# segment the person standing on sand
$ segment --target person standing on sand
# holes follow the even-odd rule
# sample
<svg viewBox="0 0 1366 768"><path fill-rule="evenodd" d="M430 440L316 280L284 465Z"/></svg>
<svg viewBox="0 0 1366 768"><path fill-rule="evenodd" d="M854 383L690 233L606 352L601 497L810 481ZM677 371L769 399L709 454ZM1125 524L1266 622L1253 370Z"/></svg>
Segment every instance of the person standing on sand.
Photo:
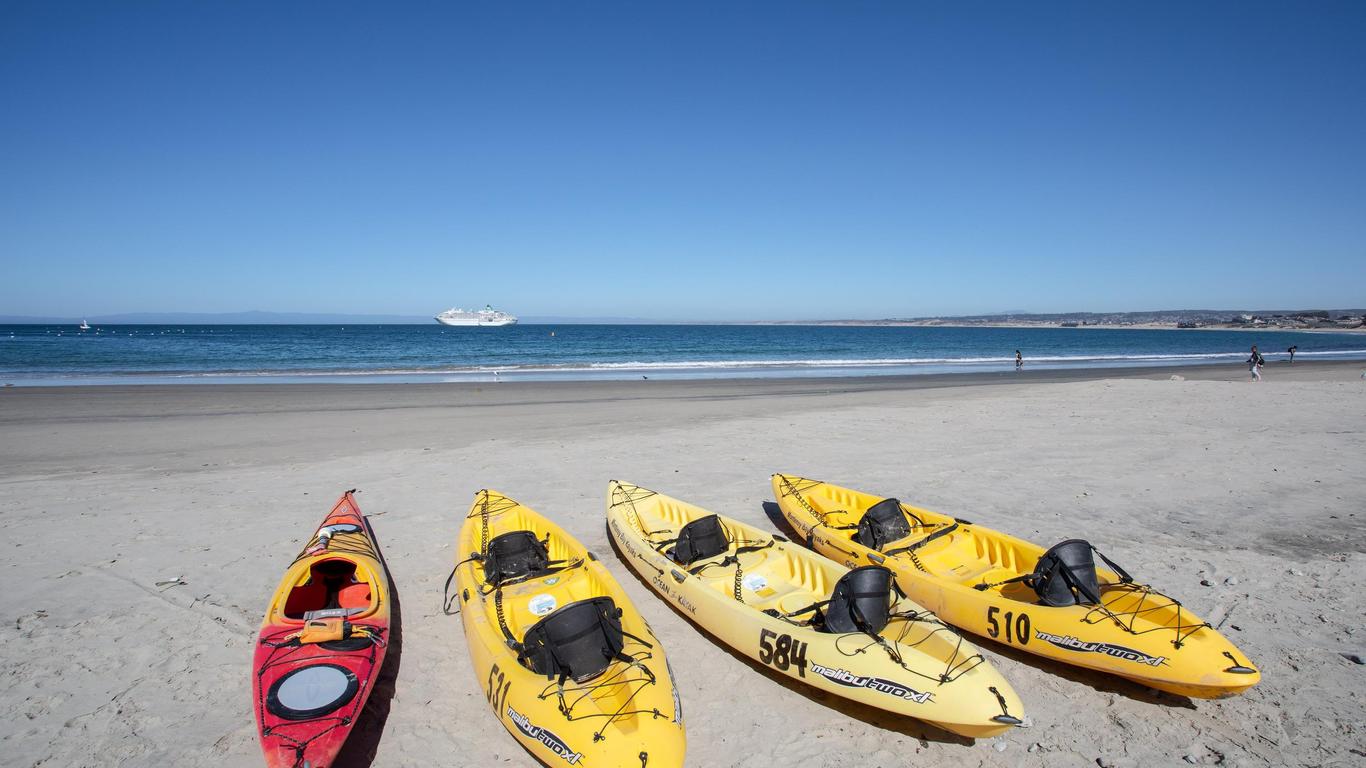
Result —
<svg viewBox="0 0 1366 768"><path fill-rule="evenodd" d="M1289 353L1289 363L1293 364L1294 357L1297 350L1297 345L1293 345L1288 348L1287 352Z"/></svg>
<svg viewBox="0 0 1366 768"><path fill-rule="evenodd" d="M1017 348L1016 353L1016 357L1015 364L1017 372L1021 371L1023 366L1023 360L1021 352Z"/></svg>
<svg viewBox="0 0 1366 768"><path fill-rule="evenodd" d="M1264 359L1260 354L1256 345L1251 346L1251 354L1247 361L1252 378L1252 380L1260 382L1261 378L1260 370L1264 363Z"/></svg>

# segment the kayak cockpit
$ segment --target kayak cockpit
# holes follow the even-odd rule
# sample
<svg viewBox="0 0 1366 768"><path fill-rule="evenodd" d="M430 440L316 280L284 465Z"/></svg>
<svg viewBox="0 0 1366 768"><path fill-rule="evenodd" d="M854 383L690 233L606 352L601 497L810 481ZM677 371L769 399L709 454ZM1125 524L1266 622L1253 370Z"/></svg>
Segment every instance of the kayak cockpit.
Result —
<svg viewBox="0 0 1366 768"><path fill-rule="evenodd" d="M340 558L326 558L312 561L308 566L307 576L290 590L286 599L283 612L286 619L303 620L322 611L336 612L335 615L349 616L370 612L374 607L374 591L366 570L358 567L356 561Z"/></svg>

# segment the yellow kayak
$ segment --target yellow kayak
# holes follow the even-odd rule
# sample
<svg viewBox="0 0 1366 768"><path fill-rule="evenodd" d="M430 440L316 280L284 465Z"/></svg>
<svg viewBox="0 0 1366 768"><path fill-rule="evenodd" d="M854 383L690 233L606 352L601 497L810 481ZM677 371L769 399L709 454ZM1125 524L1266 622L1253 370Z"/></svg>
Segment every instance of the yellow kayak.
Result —
<svg viewBox="0 0 1366 768"><path fill-rule="evenodd" d="M661 646L621 588L592 553L553 522L495 491L479 491L459 534L454 579L456 590L446 604L458 603L476 677L500 722L533 755L547 765L571 765L589 768L649 768L682 766L686 746L681 707Z"/></svg>
<svg viewBox="0 0 1366 768"><path fill-rule="evenodd" d="M892 570L905 593L957 627L1034 654L1081 667L1111 673L1163 691L1196 698L1222 698L1240 693L1260 681L1260 674L1239 649L1181 603L1134 579L1084 540L1068 540L1048 549L962 520L816 480L777 474L772 479L774 493L784 516L813 549L846 565L879 564ZM1109 565L1110 569L1095 566L1093 554Z"/></svg>
<svg viewBox="0 0 1366 768"><path fill-rule="evenodd" d="M841 697L931 723L939 728L968 737L993 736L1021 723L1022 705L1011 687L968 641L917 605L892 591L892 574L879 567L850 570L779 537L647 489L614 481L609 484L607 517L609 530L629 565L665 599L702 628L740 652L786 676Z"/></svg>

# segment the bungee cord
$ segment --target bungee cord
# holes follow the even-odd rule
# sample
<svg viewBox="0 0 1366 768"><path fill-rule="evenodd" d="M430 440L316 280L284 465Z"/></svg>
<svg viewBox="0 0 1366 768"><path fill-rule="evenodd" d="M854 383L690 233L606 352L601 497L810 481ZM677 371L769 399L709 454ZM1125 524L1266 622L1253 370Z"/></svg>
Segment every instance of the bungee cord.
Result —
<svg viewBox="0 0 1366 768"><path fill-rule="evenodd" d="M622 630L623 641L627 646L636 645L638 649L616 660L601 674L589 681L568 683L563 676L543 688L537 696L541 701L556 696L557 709L567 722L605 717L604 723L593 734L594 743L607 739L606 731L620 718L638 715L649 715L654 718L669 717L657 709L628 709L642 691L658 683L657 676L643 663L653 658L652 644ZM519 662L525 667L522 657L523 645L508 625L503 598L503 588L584 566L587 559L578 556L562 566L547 571L530 573L477 589L482 597L492 593L496 619L509 648L519 653ZM516 501L484 490L477 506L467 517L480 517L480 550L456 564L456 569L468 562L482 563L488 554L490 535L489 518L520 506ZM587 701L598 701L614 694L614 688L629 691L622 702L611 712L585 711L580 705ZM642 766L646 760L642 752Z"/></svg>
<svg viewBox="0 0 1366 768"><path fill-rule="evenodd" d="M891 613L889 625L899 618L901 626L896 636L890 640L884 635L863 630L859 632L841 634L836 638L835 649L847 658L864 653L873 646L880 646L893 662L907 672L938 684L952 683L987 660L979 653L964 655L962 649L965 639L963 635L944 623L927 610ZM948 633L953 639L954 646L946 661L944 671L938 674L928 674L906 665L900 648L916 648L942 633ZM935 626L922 637L914 641L908 641L907 637L913 627L921 623ZM847 641L868 640L863 645L849 650Z"/></svg>
<svg viewBox="0 0 1366 768"><path fill-rule="evenodd" d="M1200 630L1213 627L1206 621L1186 623L1181 616L1184 608L1181 602L1164 594L1145 584L1122 582L1115 584L1101 584L1106 595L1118 593L1113 600L1096 604L1080 619L1083 623L1094 624L1108 618L1119 628L1131 635L1138 636L1171 629L1176 635L1171 641L1175 649L1182 648L1186 640ZM1151 627L1144 629L1135 629L1139 619L1155 612L1166 610L1175 606L1175 624L1156 623ZM1137 604L1132 608L1120 611L1113 610L1110 606L1132 593L1138 593ZM1153 600L1151 605L1146 605L1152 597L1162 598L1165 603Z"/></svg>
<svg viewBox="0 0 1366 768"><path fill-rule="evenodd" d="M359 665L374 674L377 649L387 644L382 636L383 628L366 625L355 625L364 629L371 642L363 648L350 651L332 651L329 656L316 656L306 659L294 659L295 654L309 646L295 642L298 633L287 628L260 639L260 643L272 649L267 659L257 670L257 710L261 715L261 738L275 738L287 743L295 752L294 768L302 767L308 746L337 728L348 726L354 719L365 697L358 693L368 690L370 676L358 680L358 692L349 703L349 710L343 715L334 714L297 721L283 721L271 726L264 725L264 713L269 711L266 702L268 686L264 685L264 677L269 670L288 664L321 661L340 656L348 657L363 656ZM307 738L300 739L282 730L293 727L317 727L324 723L328 725Z"/></svg>
<svg viewBox="0 0 1366 768"><path fill-rule="evenodd" d="M1079 621L1088 624L1095 624L1107 619L1126 633L1136 636L1169 630L1175 634L1170 643L1177 649L1182 648L1187 639L1202 629L1211 627L1210 623L1187 621L1183 616L1183 605L1177 600L1158 591L1150 585L1135 583L1102 553L1101 558L1121 572L1121 581L1099 584L1104 595ZM848 514L845 510L818 511L806 498L807 492L825 483L815 480L796 482L786 476L780 476L781 495L794 499L816 521L816 526L840 530L855 530L858 525L831 525L830 516ZM918 547L955 530L963 521L927 524L911 514L915 527L923 529L939 529L905 547L888 549L880 553L887 557L903 555L920 572L933 575L915 551ZM1151 627L1138 628L1139 620L1175 607L1174 623L1156 622ZM1137 603L1131 608L1116 610L1113 605L1138 592Z"/></svg>
<svg viewBox="0 0 1366 768"><path fill-rule="evenodd" d="M359 622L354 623L344 618L340 620L340 636L332 640L314 641L305 637L305 629L290 625L259 637L258 644L271 650L256 671L257 708L262 738L278 739L294 752L293 768L306 765L306 754L310 745L334 731L352 724L364 701L373 675L377 673L376 664L378 652L387 646L386 627ZM365 676L356 678L357 691L342 711L300 720L283 719L274 725L266 725L268 689L264 679L268 673L285 666L298 665L302 668L342 658L352 660L357 670L365 670ZM306 560L324 561L335 556L340 560L367 558L383 564L365 517L350 503L339 503L324 520L291 563L291 568ZM371 585L370 613L378 612L384 605L382 592ZM321 647L327 654L301 655L304 649ZM306 738L295 735L300 728L319 729ZM357 490L346 491L348 500ZM358 640L366 641L358 646L353 642Z"/></svg>
<svg viewBox="0 0 1366 768"><path fill-rule="evenodd" d="M323 521L304 547L292 562L291 566L309 557L322 554L347 554L371 558L377 561L381 559L372 539L365 519L354 506L347 504L345 512L332 511ZM336 525L355 525L360 529L355 531L340 531L323 537L318 534ZM346 495L354 494L356 489L351 489ZM359 524L350 522L352 520L360 520Z"/></svg>
<svg viewBox="0 0 1366 768"><path fill-rule="evenodd" d="M873 632L838 634L834 646L843 655L850 657L863 653L875 645L881 647L895 663L905 671L938 684L951 683L987 660L979 653L963 654L964 636L927 611L911 611L892 612L890 619L900 625L893 640ZM763 540L739 539L729 527L722 525L732 549L721 559L703 563L689 570L692 575L700 575L713 568L735 567L733 598L743 604L743 571L739 555L772 546L776 543L773 539ZM942 633L948 633L953 639L953 650L947 656L944 670L937 674L926 674L907 665L900 648L917 648ZM646 531L634 507L635 502L656 494L652 491L635 494L624 486L618 485L623 498L613 501L612 506L630 505L628 520L657 553L675 540L654 538L661 534L668 536L673 530ZM797 621L791 617L814 611L818 612L822 603L818 602L807 608L786 614L774 609L762 611L767 615L781 619L795 626L810 626L817 620ZM910 640L910 634L917 625L933 626L921 638ZM863 646L851 649L847 647L851 639L856 642L859 638L868 640ZM900 598L906 597L896 588ZM815 516L819 514L806 505ZM785 479L784 483L791 487L791 483Z"/></svg>
<svg viewBox="0 0 1366 768"><path fill-rule="evenodd" d="M641 650L628 654L630 662L621 662L590 683L567 686L563 680L547 685L537 697L543 701L553 695L557 696L557 707L566 720L570 722L601 717L607 720L593 735L594 743L606 739L604 733L617 718L647 714L656 719L666 717L658 708L631 710L626 709L642 690L657 683L656 675L642 663L654 657L649 650ZM630 692L614 712L590 712L576 715L573 710L581 702L588 698L600 699L612 695L612 691L605 691L603 696L595 698L594 693L617 687L627 688ZM645 649L649 649L653 646L633 636L626 635ZM640 673L639 677L625 677L632 669Z"/></svg>
<svg viewBox="0 0 1366 768"><path fill-rule="evenodd" d="M806 498L806 492L821 485L825 485L824 481L805 479L800 483L793 482L788 476L781 476L782 496L792 498L816 521L808 537L808 546L812 545L812 538L815 528L824 527L833 530L858 530L858 523L835 525L830 523L830 517L837 515L849 515L848 510L836 509L823 512L816 509ZM901 512L911 520L911 533L922 532L929 534L900 548L892 548L881 552L885 557L906 553L910 554L913 563L920 570L928 572L914 555L914 550L955 530L963 521L955 519L950 522L928 523L901 505Z"/></svg>

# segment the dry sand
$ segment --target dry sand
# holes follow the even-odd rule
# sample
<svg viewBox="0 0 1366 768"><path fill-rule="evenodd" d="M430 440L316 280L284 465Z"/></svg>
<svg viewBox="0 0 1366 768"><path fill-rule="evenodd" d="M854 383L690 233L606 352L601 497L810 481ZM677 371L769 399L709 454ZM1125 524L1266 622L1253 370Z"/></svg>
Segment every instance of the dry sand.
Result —
<svg viewBox="0 0 1366 768"><path fill-rule="evenodd" d="M1362 765L1366 760L1366 668L1341 655L1366 651L1366 387L1358 365L1272 364L1262 384L1248 383L1242 368L833 381L456 385L5 389L0 394L0 565L7 587L0 601L0 765L260 766L252 715L249 663L257 625L281 572L342 489L358 487L390 566L401 603L402 647L348 747L350 766L525 765L533 762L493 718L470 670L460 623L440 611L441 586L453 562L452 539L476 489L494 487L555 518L603 557L657 631L676 671L688 725L690 766L1098 765ZM1237 699L1191 702L981 643L1024 699L1031 726L975 744L781 681L715 644L658 600L613 554L602 524L607 479L628 479L765 527L769 473L791 472L885 493L1044 543L1085 536L1134 573L1216 622L1264 671L1261 685ZM175 576L187 583L160 590L155 583Z"/></svg>

